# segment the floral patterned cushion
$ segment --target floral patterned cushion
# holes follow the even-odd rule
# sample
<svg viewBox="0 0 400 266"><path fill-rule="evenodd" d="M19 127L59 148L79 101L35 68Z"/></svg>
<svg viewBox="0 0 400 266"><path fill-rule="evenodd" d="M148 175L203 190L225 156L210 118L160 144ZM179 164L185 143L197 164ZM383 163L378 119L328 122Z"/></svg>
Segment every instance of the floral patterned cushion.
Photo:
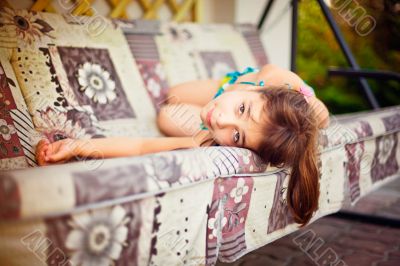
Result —
<svg viewBox="0 0 400 266"><path fill-rule="evenodd" d="M159 51L161 60L165 68L168 84L173 85L191 80L211 78L218 79L223 77L227 72L244 69L249 66L261 66L265 64L267 60L261 45L262 52L253 43L259 39L251 39L251 35L246 34L252 31L243 27L239 30L233 26L229 25L208 24L200 25L189 23L176 24L172 23L166 23L160 26L162 34L156 36L156 41ZM263 54L262 60L258 61L254 57L260 54Z"/></svg>
<svg viewBox="0 0 400 266"><path fill-rule="evenodd" d="M53 141L67 137L76 138L87 138L113 136L162 136L155 124L155 116L165 100L169 86L189 79L208 78L220 78L228 71L250 65L261 65L266 63L267 59L254 28L248 25L234 27L226 25L215 25L175 24L138 20L112 20L102 19L99 28L93 28L89 17L76 17L23 10L15 10L5 7L0 10L0 29L3 33L0 38L0 46L2 50L2 63L8 66L9 77L5 79L15 92L21 97L24 105L9 114L21 118L18 124L11 122L10 116L4 116L1 121L3 132L21 132L13 138L14 146L3 143L1 169L21 168L31 166L37 166L34 156L35 147L40 138L46 137ZM24 132L20 126L22 122L29 125L24 127L32 132ZM205 42L206 39L215 40L213 43ZM227 47L226 43L235 43Z"/></svg>
<svg viewBox="0 0 400 266"><path fill-rule="evenodd" d="M134 57L144 83L150 97L157 112L159 111L164 101L165 101L168 90L168 85L164 67L161 62L158 48L156 42L156 36L161 34L160 29L161 22L155 21L135 20L131 21L114 20L122 29L129 46L131 52Z"/></svg>
<svg viewBox="0 0 400 266"><path fill-rule="evenodd" d="M8 265L20 265L40 259L48 264L55 261L61 264L69 260L77 264L87 263L149 265L182 265L184 261L212 265L217 261L232 262L249 252L273 241L298 229L288 209L286 201L287 187L290 177L289 169L272 168L264 164L257 155L246 149L230 147L209 147L198 149L186 149L137 157L78 162L56 166L0 173L0 220L13 222L13 231L7 222L0 224L0 259ZM398 146L400 138L400 106L369 113L360 113L351 117L337 116L337 127L342 129L337 134L354 132L354 139L334 138L330 145L320 146L320 189L319 208L310 222L337 211L344 206L355 203L363 195L400 176L400 150ZM32 243L46 238L52 244L44 253L32 247ZM330 140L332 136L327 132L320 132ZM57 171L57 179L52 175ZM36 193L43 190L47 193Z"/></svg>
<svg viewBox="0 0 400 266"><path fill-rule="evenodd" d="M111 136L162 136L155 123L156 110L146 90L138 68L132 56L126 39L120 27L112 21L102 18L99 25L94 26L89 17L75 17L21 10L13 10L5 8L1 9L0 29L8 38L0 38L0 45L9 56L3 60L10 65L10 69L26 104L31 123L38 132L35 145L40 137L47 136L52 141L65 137L84 138Z"/></svg>
<svg viewBox="0 0 400 266"><path fill-rule="evenodd" d="M205 25L188 23L184 24L175 24L156 21L134 20L114 20L122 29L127 40L149 94L157 111L159 110L166 98L168 87L185 81L209 78L221 78L228 72L240 68L244 68L248 66L262 66L269 63L255 27L251 25L241 24L236 26L220 25ZM215 40L210 45L208 40Z"/></svg>

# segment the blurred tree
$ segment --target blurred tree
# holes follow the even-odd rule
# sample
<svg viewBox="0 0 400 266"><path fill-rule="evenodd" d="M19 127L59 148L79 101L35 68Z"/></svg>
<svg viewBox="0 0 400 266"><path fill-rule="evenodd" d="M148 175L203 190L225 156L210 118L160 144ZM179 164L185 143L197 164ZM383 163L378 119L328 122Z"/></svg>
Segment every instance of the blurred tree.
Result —
<svg viewBox="0 0 400 266"><path fill-rule="evenodd" d="M298 71L301 77L316 90L317 96L323 100L333 114L346 113L371 109L356 81L340 77L328 78L327 73L328 66L349 67L316 1L302 1L299 5L298 55L297 60ZM393 0L355 0L349 2L341 8L331 8L332 13L361 68L388 70L400 72L400 2ZM397 81L379 82L372 80L367 80L382 107L400 104L400 85ZM368 33L360 22L363 16L369 16L377 23L372 30ZM352 20L345 16L348 11L354 11L356 15ZM335 1L344 3L348 1Z"/></svg>

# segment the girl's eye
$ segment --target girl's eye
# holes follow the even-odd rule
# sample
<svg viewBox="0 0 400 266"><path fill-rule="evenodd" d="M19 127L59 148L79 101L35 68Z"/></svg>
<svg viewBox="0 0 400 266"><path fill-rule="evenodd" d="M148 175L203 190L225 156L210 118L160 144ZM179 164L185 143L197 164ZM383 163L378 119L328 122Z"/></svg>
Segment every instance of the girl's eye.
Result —
<svg viewBox="0 0 400 266"><path fill-rule="evenodd" d="M239 141L240 137L240 134L237 130L234 135L234 143L237 143Z"/></svg>
<svg viewBox="0 0 400 266"><path fill-rule="evenodd" d="M242 115L244 113L245 109L245 108L244 104L241 104L239 109Z"/></svg>

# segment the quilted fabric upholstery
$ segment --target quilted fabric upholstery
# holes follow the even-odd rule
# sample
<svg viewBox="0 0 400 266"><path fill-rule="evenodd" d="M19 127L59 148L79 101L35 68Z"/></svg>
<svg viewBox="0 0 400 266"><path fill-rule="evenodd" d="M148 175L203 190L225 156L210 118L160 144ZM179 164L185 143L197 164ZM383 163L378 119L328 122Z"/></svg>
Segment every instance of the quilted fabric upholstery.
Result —
<svg viewBox="0 0 400 266"><path fill-rule="evenodd" d="M249 252L297 229L286 205L286 187L290 177L288 169L273 168L263 164L258 156L246 149L227 147L211 147L207 148L181 150L138 157L79 162L55 166L6 172L1 175L0 189L2 197L0 234L4 240L1 244L1 259L10 265L38 259L27 247L35 240L45 238L52 244L43 256L48 262L52 259L64 260L93 261L90 251L97 248L96 243L85 242L84 247L79 243L99 230L110 230L114 238L107 243L114 253L112 259L119 264L129 263L133 265L161 264L182 265L184 260L211 265L218 260L230 262ZM338 116L335 127L340 134L334 141L320 146L321 156L321 167L319 208L312 222L349 204L353 204L364 195L399 176L400 150L398 146L400 135L400 107L373 112L356 114L350 118ZM320 134L321 139L332 139L332 127ZM111 250L103 250L103 259L108 263ZM94 229L99 221L108 227ZM18 239L24 240L16 246L8 245ZM22 252L27 256L8 256ZM11 220L15 230L9 230ZM52 257L61 254L66 257Z"/></svg>
<svg viewBox="0 0 400 266"><path fill-rule="evenodd" d="M101 31L95 32L87 22L49 13L40 13L4 8L1 12L2 23L0 27L4 38L0 38L1 65L7 68L7 72L2 71L4 90L9 91L9 86L22 104L19 109L8 99L11 108L26 114L18 114L36 132L32 141L27 141L26 153L17 142L17 137L12 138L13 146L7 145L8 154L2 156L2 169L19 168L36 165L31 153L41 136L46 136L52 141L67 137L78 138L89 138L111 136L161 136L154 122L156 113L145 87L122 30L111 21L104 19ZM2 118L1 123L8 127L10 132L16 132L9 118ZM20 157L18 162L10 166L10 158ZM29 31L21 28L24 23L29 24ZM31 165L20 159L24 155ZM10 153L11 148L20 151Z"/></svg>
<svg viewBox="0 0 400 266"><path fill-rule="evenodd" d="M13 138L15 145L3 148L0 169L14 169L37 165L34 156L35 145L44 136L53 141L67 137L74 138L91 138L111 136L162 136L155 124L155 116L164 101L169 86L192 79L209 78L221 78L227 71L248 66L263 66L267 59L253 27L243 25L235 27L228 25L213 25L173 24L150 21L102 20L103 25L97 33L85 17L73 17L4 8L2 12L2 31L4 36L0 40L1 64L9 68L4 80L12 81L11 86L21 103L21 108L17 108L15 112L22 112L19 117L24 119L25 128L29 128L29 133L18 127L21 134ZM5 149L18 149L19 153L5 153ZM29 22L31 27L28 31L20 27ZM25 141L21 148L17 143L18 139ZM10 118L4 118L2 124L10 123ZM10 132L14 132L13 124L10 124Z"/></svg>

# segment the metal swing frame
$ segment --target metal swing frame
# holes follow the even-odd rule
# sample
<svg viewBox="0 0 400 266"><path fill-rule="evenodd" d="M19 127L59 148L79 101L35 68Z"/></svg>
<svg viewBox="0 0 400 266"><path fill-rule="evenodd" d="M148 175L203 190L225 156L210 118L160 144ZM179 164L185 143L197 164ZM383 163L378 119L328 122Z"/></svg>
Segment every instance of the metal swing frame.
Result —
<svg viewBox="0 0 400 266"><path fill-rule="evenodd" d="M349 65L349 68L336 68L334 67L328 68L328 76L339 76L356 79L361 90L368 101L372 109L377 110L381 107L380 106L367 81L366 78L369 78L379 80L395 80L400 82L400 74L395 72L388 71L370 70L361 69L342 34L329 9L323 0L315 0L317 1L326 20L330 27L339 46ZM396 228L400 228L400 219L396 219L380 216L368 214L364 214L342 210L328 216L355 221L360 221L371 224L388 226ZM290 67L291 71L296 72L297 39L298 25L298 0L291 0L292 9L291 30L291 56ZM258 30L261 31L267 17L275 1L276 0L268 0L258 24Z"/></svg>

